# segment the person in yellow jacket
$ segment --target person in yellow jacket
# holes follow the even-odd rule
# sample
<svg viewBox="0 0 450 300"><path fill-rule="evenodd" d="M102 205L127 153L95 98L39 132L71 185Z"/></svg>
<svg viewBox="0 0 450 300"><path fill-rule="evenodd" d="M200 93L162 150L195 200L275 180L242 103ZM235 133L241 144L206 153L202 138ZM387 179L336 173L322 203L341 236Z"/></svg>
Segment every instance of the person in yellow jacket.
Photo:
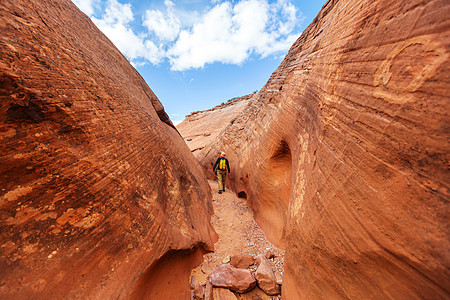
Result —
<svg viewBox="0 0 450 300"><path fill-rule="evenodd" d="M228 160L225 157L225 152L222 152L220 157L217 160L213 168L213 170L215 173L217 168L217 175L219 190L219 194L226 191L225 190L225 184L227 173L227 172L230 173L230 169Z"/></svg>

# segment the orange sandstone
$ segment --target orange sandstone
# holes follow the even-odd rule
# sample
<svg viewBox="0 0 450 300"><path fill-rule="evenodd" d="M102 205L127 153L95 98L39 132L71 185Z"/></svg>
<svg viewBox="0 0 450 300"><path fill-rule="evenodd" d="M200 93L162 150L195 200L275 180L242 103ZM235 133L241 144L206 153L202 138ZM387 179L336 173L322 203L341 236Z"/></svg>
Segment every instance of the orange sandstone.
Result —
<svg viewBox="0 0 450 300"><path fill-rule="evenodd" d="M215 234L209 222L212 211L210 189L202 171L165 112L160 102L137 72L105 36L69 0L3 0L0 9L0 220L0 299L32 299L67 298L114 299L137 295L152 295L176 281L179 285L165 293L172 297L189 295L189 270L200 262L203 251L212 249ZM160 269L174 267L177 272L169 272L157 282L151 280Z"/></svg>
<svg viewBox="0 0 450 300"><path fill-rule="evenodd" d="M235 192L246 196L258 222L272 241L286 248L285 270L282 292L285 299L392 299L442 299L450 297L449 237L448 232L450 111L449 90L450 8L446 0L415 0L411 1L385 0L329 0L317 17L294 44L284 60L265 85L233 123L220 133L214 143L210 143L197 157L205 171L209 171L219 151L225 150L230 161L232 173L228 180L230 186Z"/></svg>

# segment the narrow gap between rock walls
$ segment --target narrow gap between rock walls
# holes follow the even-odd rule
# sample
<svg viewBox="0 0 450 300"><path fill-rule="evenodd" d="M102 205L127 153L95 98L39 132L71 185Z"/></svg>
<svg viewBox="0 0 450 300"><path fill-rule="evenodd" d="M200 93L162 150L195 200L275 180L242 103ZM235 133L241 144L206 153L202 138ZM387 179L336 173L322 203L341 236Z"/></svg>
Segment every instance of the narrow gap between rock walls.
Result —
<svg viewBox="0 0 450 300"><path fill-rule="evenodd" d="M281 292L284 261L284 250L277 247L269 241L264 232L254 219L252 210L246 204L247 194L242 191L237 195L228 189L223 193L219 195L217 182L209 181L213 194L213 202L214 214L210 220L220 238L215 245L215 252L204 254L202 263L192 270L190 279L191 299L277 299L281 299Z"/></svg>

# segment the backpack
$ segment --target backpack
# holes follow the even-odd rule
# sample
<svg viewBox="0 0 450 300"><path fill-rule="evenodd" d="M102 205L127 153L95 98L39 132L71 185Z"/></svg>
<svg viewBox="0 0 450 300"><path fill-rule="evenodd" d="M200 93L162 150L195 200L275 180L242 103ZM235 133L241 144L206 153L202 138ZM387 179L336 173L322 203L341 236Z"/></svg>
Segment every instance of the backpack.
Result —
<svg viewBox="0 0 450 300"><path fill-rule="evenodd" d="M220 158L219 163L218 169L221 170L226 170L226 159L224 158Z"/></svg>

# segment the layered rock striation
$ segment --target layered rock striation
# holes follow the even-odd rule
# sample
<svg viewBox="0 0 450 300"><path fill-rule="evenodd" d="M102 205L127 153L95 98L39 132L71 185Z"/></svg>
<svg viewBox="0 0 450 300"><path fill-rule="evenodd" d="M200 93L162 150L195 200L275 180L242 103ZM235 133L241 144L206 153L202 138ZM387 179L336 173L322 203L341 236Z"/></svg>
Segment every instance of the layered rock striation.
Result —
<svg viewBox="0 0 450 300"><path fill-rule="evenodd" d="M166 114L160 102L137 72L105 36L68 0L4 0L0 8L0 239L0 299L31 299L68 298L113 299L129 297L154 297L161 294L173 299L189 295L188 280L190 269L201 261L203 251L212 249L216 236L209 222L212 211L210 189L201 169Z"/></svg>
<svg viewBox="0 0 450 300"><path fill-rule="evenodd" d="M450 8L445 0L416 0L412 1L382 0L329 0L317 17L294 44L285 59L266 84L234 122L218 135L216 142L208 145L197 158L208 172L222 148L226 150L233 171L228 184L236 192L246 196L258 222L272 240L286 249L283 295L287 299L414 299L448 299L450 291L448 222L450 113L449 90Z"/></svg>
<svg viewBox="0 0 450 300"><path fill-rule="evenodd" d="M186 143L191 150L195 157L199 157L207 145L215 143L217 137L224 129L233 124L236 118L245 108L248 104L253 94L249 94L221 104L209 110L194 112L187 116L184 121L177 126L178 130L183 137Z"/></svg>

